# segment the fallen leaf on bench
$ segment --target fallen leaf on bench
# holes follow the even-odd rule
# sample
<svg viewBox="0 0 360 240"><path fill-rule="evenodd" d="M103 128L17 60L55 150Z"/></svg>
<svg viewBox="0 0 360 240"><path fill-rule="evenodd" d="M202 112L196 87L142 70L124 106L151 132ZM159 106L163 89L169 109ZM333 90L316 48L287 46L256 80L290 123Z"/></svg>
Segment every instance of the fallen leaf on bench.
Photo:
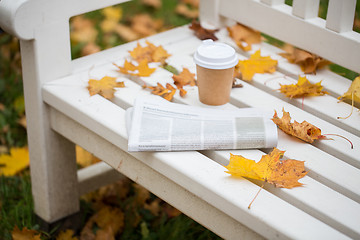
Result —
<svg viewBox="0 0 360 240"><path fill-rule="evenodd" d="M35 230L31 230L26 227L23 227L21 231L19 229L17 226L15 226L11 233L12 239L17 240L41 240L41 234Z"/></svg>
<svg viewBox="0 0 360 240"><path fill-rule="evenodd" d="M157 86L151 86L143 85L143 88L146 88L152 90L152 94L160 96L169 101L171 101L173 97L176 92L176 89L168 83L166 85L166 89L162 84L158 83L157 82Z"/></svg>
<svg viewBox="0 0 360 240"><path fill-rule="evenodd" d="M203 28L200 24L200 23L194 20L193 20L191 25L188 27L194 31L195 36L201 40L211 39L214 41L218 40L219 39L215 36L215 32L219 30L212 30Z"/></svg>
<svg viewBox="0 0 360 240"><path fill-rule="evenodd" d="M239 48L240 47L243 51L248 51L252 49L252 44L260 43L262 38L261 39L261 34L260 32L246 26L239 23L238 23L230 27L227 28L227 29L231 38L232 38Z"/></svg>
<svg viewBox="0 0 360 240"><path fill-rule="evenodd" d="M284 85L280 84L280 92L286 95L287 97L292 98L304 97L313 96L321 96L325 94L329 94L327 93L329 92L323 91L323 86L321 85L321 81L317 83L313 84L309 82L309 80L305 77L299 76L298 80L299 81L295 84Z"/></svg>
<svg viewBox="0 0 360 240"><path fill-rule="evenodd" d="M87 89L89 90L90 97L96 94L100 94L102 96L107 99L112 99L114 96L115 89L113 88L120 87L124 87L124 83L122 82L116 82L116 78L112 77L106 76L99 80L91 79L88 81L88 85Z"/></svg>
<svg viewBox="0 0 360 240"><path fill-rule="evenodd" d="M240 155L236 155L230 154L230 160L229 164L225 168L229 170L225 172L228 173L235 177L245 177L271 183L275 185L275 187L286 188L291 188L300 186L304 185L297 181L304 177L307 173L304 166L304 161L292 160L279 160L284 156L284 151L274 148L269 154L263 155L259 162L252 160L246 158ZM255 197L248 207L249 209L252 203L264 185L262 185Z"/></svg>
<svg viewBox="0 0 360 240"><path fill-rule="evenodd" d="M290 63L294 63L300 65L301 69L305 74L316 73L316 70L324 67L330 63L329 61L317 55L294 47L290 45L286 45L285 49L286 53L279 53L279 55L287 59Z"/></svg>
<svg viewBox="0 0 360 240"><path fill-rule="evenodd" d="M172 77L174 81L174 83L179 89L182 88L187 85L194 86L196 86L195 74L191 73L187 68L183 68L183 71L179 74L178 75L174 74Z"/></svg>
<svg viewBox="0 0 360 240"><path fill-rule="evenodd" d="M23 170L29 166L29 153L27 147L22 147L24 148L11 148L10 150L10 154L1 154L0 157L0 175L11 176L12 176Z"/></svg>
<svg viewBox="0 0 360 240"><path fill-rule="evenodd" d="M248 60L240 60L238 64L235 67L235 71L234 76L239 77L243 80L247 81L251 81L255 73L272 73L276 71L277 64L278 64L277 60L273 60L270 56L261 56L261 51L259 50L252 54Z"/></svg>
<svg viewBox="0 0 360 240"><path fill-rule="evenodd" d="M127 74L135 76L146 77L150 76L156 69L157 68L150 68L146 59L143 59L137 66L130 62L126 60L125 59L124 66L125 67L118 66L118 65L114 63L115 66L118 67L120 73Z"/></svg>
<svg viewBox="0 0 360 240"><path fill-rule="evenodd" d="M275 112L273 117L272 120L281 130L288 134L296 137L306 142L311 143L315 140L322 139L326 139L326 137L321 134L321 129L311 124L306 121L299 123L295 120L292 124L291 122L291 118L289 112L286 112L283 108L282 110L283 114L282 118L279 118L276 111Z"/></svg>
<svg viewBox="0 0 360 240"><path fill-rule="evenodd" d="M351 102L352 106L351 114L346 117L339 117L337 118L344 119L350 117L353 111L353 107L354 105L358 107L360 107L360 76L356 77L350 86L347 92L346 92L341 96L338 99L341 101Z"/></svg>
<svg viewBox="0 0 360 240"><path fill-rule="evenodd" d="M146 41L147 46L141 46L139 42L138 42L136 47L131 51L129 51L131 57L136 61L140 63L144 60L146 60L149 62L159 62L163 64L164 64L166 59L170 56L172 56L160 45L161 46L156 46L150 42Z"/></svg>

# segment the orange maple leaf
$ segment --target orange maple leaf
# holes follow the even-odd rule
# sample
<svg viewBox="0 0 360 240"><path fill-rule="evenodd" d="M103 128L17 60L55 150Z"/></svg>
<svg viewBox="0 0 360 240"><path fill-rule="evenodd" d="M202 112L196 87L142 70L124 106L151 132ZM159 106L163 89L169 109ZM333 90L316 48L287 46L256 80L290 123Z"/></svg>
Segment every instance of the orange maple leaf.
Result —
<svg viewBox="0 0 360 240"><path fill-rule="evenodd" d="M239 23L237 23L231 27L227 27L230 37L234 40L238 47L240 47L242 50L247 51L251 50L251 45L253 44L260 43L261 41L261 33L246 26Z"/></svg>
<svg viewBox="0 0 360 240"><path fill-rule="evenodd" d="M41 240L41 234L35 230L32 230L28 229L25 227L20 231L18 227L16 226L15 226L11 234L12 235L12 239L17 240Z"/></svg>
<svg viewBox="0 0 360 240"><path fill-rule="evenodd" d="M124 87L124 83L122 82L116 82L116 78L107 76L106 76L99 80L91 79L88 82L88 89L91 97L92 96L96 94L99 94L107 99L112 99L114 96L115 89L113 88L120 87Z"/></svg>
<svg viewBox="0 0 360 240"><path fill-rule="evenodd" d="M278 63L277 60L273 60L270 56L261 56L261 52L262 51L258 50L253 54L252 54L248 60L240 60L238 64L234 67L236 72L241 74L241 79L246 81L250 81L256 72L257 73L272 73L276 71L276 67Z"/></svg>
<svg viewBox="0 0 360 240"><path fill-rule="evenodd" d="M299 122L295 121L291 124L291 118L289 112L286 112L283 108L282 110L283 114L282 118L279 118L276 111L275 112L273 117L272 120L281 130L288 134L296 137L306 142L311 143L315 140L320 139L327 139L326 137L321 134L321 129L311 124L304 120L302 123L297 123Z"/></svg>
<svg viewBox="0 0 360 240"><path fill-rule="evenodd" d="M187 85L194 86L196 85L195 74L191 73L187 68L183 68L183 71L179 74L178 75L174 74L172 78L173 78L174 82L175 85L180 89Z"/></svg>
<svg viewBox="0 0 360 240"><path fill-rule="evenodd" d="M330 63L329 61L317 55L294 47L290 45L287 45L285 49L286 53L280 53L279 55L286 58L290 63L294 63L299 65L300 66L302 71L306 74L312 73L316 73L316 70L322 68Z"/></svg>
<svg viewBox="0 0 360 240"><path fill-rule="evenodd" d="M166 85L166 89L162 84L158 83L157 82L157 86L150 86L144 85L143 88L146 88L152 90L151 92L152 94L160 96L169 101L171 101L173 97L176 92L176 90L172 85L168 83Z"/></svg>
<svg viewBox="0 0 360 240"><path fill-rule="evenodd" d="M329 92L323 91L323 86L321 85L321 81L317 83L313 84L309 82L309 81L305 76L303 77L299 76L297 84L293 84L285 85L280 84L280 92L285 94L287 97L292 98L302 97L311 96L321 96L325 94L329 94L327 93Z"/></svg>
<svg viewBox="0 0 360 240"><path fill-rule="evenodd" d="M141 46L138 42L137 45L133 50L129 52L131 57L135 60L140 63L141 62L145 59L149 62L159 62L163 64L168 57L171 56L160 44L160 46L156 46L150 42L146 41L146 46Z"/></svg>
<svg viewBox="0 0 360 240"><path fill-rule="evenodd" d="M126 60L125 60L123 68L122 66L118 66L117 64L113 63L116 67L118 67L120 73L127 74L135 76L146 77L150 76L156 69L157 68L151 68L148 66L148 62L147 59L144 58L144 59L140 61L140 62L137 66L130 62Z"/></svg>
<svg viewBox="0 0 360 240"><path fill-rule="evenodd" d="M269 154L263 155L260 161L258 162L246 158L240 155L230 155L230 160L229 164L225 168L229 169L226 172L236 177L245 177L253 179L261 180L273 184L277 187L286 188L290 188L297 187L303 185L302 183L298 182L298 180L305 176L307 173L304 166L304 161L292 160L291 159L285 160L279 160L284 156L284 151L274 148Z"/></svg>

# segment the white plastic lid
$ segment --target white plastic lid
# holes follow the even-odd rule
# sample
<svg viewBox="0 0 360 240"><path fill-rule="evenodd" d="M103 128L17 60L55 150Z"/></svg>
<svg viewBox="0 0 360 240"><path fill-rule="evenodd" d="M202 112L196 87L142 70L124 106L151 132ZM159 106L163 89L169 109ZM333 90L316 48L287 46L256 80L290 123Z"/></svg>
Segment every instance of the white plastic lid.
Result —
<svg viewBox="0 0 360 240"><path fill-rule="evenodd" d="M215 42L210 39L206 39L202 43L197 49L194 56L194 60L196 64L202 67L212 69L225 69L234 67L238 62L238 58L236 54L234 49L228 45L223 43Z"/></svg>

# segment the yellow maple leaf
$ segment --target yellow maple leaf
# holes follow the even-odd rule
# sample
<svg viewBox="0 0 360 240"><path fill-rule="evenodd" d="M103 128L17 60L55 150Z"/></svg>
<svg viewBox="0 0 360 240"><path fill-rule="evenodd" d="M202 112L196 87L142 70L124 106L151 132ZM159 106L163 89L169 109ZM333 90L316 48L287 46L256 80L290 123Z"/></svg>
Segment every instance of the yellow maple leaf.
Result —
<svg viewBox="0 0 360 240"><path fill-rule="evenodd" d="M78 240L78 238L77 237L73 237L74 233L74 231L70 229L65 230L67 231L62 231L57 235L56 240Z"/></svg>
<svg viewBox="0 0 360 240"><path fill-rule="evenodd" d="M20 231L18 227L16 225L11 233L12 237L13 240L41 240L40 236L42 235L35 230L32 230L28 229L25 227Z"/></svg>
<svg viewBox="0 0 360 240"><path fill-rule="evenodd" d="M312 96L321 96L325 94L329 94L327 93L329 92L323 91L323 86L321 85L321 81L317 83L313 84L309 82L309 80L305 77L299 76L298 80L299 81L295 84L284 85L280 84L280 92L285 94L286 96L290 98L294 98Z"/></svg>
<svg viewBox="0 0 360 240"><path fill-rule="evenodd" d="M11 148L10 150L10 154L4 154L0 155L0 175L2 174L6 176L11 176L23 170L29 166L29 153L27 147L22 147L24 148Z"/></svg>
<svg viewBox="0 0 360 240"><path fill-rule="evenodd" d="M129 52L131 57L135 60L140 63L141 62L145 59L149 62L160 62L163 64L168 57L171 56L160 44L160 46L156 46L150 42L146 41L146 46L141 46L139 42L138 42L136 47L131 51Z"/></svg>
<svg viewBox="0 0 360 240"><path fill-rule="evenodd" d="M151 75L156 69L157 68L150 68L148 65L148 64L147 60L144 59L144 60L140 62L137 68L138 72L136 75L138 76L147 77Z"/></svg>
<svg viewBox="0 0 360 240"><path fill-rule="evenodd" d="M360 107L360 76L356 77L349 88L347 92L346 92L341 96L337 99L340 99L340 101L347 100L347 102L352 102L353 100L355 104L353 105L359 105Z"/></svg>
<svg viewBox="0 0 360 240"><path fill-rule="evenodd" d="M256 161L245 158L240 155L235 155L231 154L229 164L225 168L229 169L226 172L234 176L240 176L264 181L275 185L276 187L289 188L297 187L303 184L297 181L306 175L307 173L304 166L304 161L292 160L279 160L284 155L284 151L274 148L271 153L262 156L261 160L257 163Z"/></svg>
<svg viewBox="0 0 360 240"><path fill-rule="evenodd" d="M261 52L262 51L258 50L253 54L252 54L248 60L240 60L236 67L235 66L235 71L241 73L241 79L247 81L251 81L255 73L272 73L276 71L277 64L278 64L277 60L273 60L270 56L261 56Z"/></svg>
<svg viewBox="0 0 360 240"><path fill-rule="evenodd" d="M99 94L107 99L112 99L114 96L115 89L113 88L120 87L124 87L124 83L122 82L116 83L116 78L107 76L106 76L99 80L91 79L88 82L88 89L91 97L92 96L96 94Z"/></svg>

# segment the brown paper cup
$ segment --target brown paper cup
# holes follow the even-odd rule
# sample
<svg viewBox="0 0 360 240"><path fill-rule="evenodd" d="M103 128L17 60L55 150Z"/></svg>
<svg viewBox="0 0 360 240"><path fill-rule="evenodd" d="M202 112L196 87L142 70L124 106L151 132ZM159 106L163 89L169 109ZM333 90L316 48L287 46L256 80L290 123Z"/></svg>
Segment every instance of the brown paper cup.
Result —
<svg viewBox="0 0 360 240"><path fill-rule="evenodd" d="M197 73L197 82L199 94L199 98L202 103L209 105L222 105L228 103L230 98L230 93L232 88L234 67L226 69L212 69L206 68L196 65Z"/></svg>

